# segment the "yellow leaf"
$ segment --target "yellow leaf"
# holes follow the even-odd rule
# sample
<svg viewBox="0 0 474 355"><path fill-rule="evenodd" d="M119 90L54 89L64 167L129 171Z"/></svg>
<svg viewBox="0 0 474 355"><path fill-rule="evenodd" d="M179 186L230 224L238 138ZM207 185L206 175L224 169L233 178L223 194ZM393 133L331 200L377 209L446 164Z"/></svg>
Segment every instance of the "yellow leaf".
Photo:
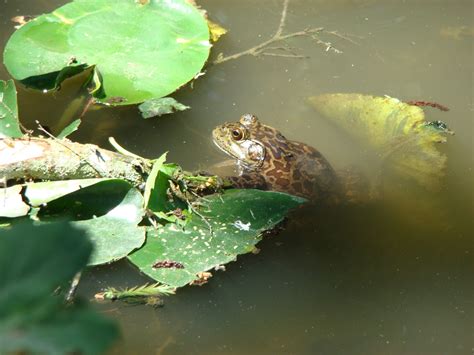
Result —
<svg viewBox="0 0 474 355"><path fill-rule="evenodd" d="M394 172L398 176L412 179L422 186L431 189L436 189L445 173L447 157L438 150L436 144L446 142L446 136L452 133L442 121L430 122L425 120L424 111L419 107L408 104L391 97L377 97L359 94L341 94L328 94L310 97L309 101L322 115L335 123L350 135L371 148L380 156L384 166Z"/></svg>

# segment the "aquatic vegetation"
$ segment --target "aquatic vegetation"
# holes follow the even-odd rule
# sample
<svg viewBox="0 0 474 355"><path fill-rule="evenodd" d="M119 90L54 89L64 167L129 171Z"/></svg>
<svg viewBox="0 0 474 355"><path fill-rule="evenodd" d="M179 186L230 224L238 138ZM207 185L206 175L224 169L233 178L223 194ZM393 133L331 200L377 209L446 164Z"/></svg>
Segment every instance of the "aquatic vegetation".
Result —
<svg viewBox="0 0 474 355"><path fill-rule="evenodd" d="M28 86L42 90L58 89L64 79L90 69L89 81L91 93L98 101L112 105L128 105L163 97L173 92L199 74L208 57L211 45L208 24L202 12L185 0L139 2L124 0L101 0L97 1L75 0L47 14L42 15L24 24L12 36L4 49L4 62L10 74L16 79Z"/></svg>
<svg viewBox="0 0 474 355"><path fill-rule="evenodd" d="M92 251L92 243L88 240L86 233L63 222L37 226L24 222L1 230L0 247L0 353L38 353L59 354L70 353L93 354L103 353L118 336L118 328L116 324L96 312L82 302L66 305L62 296L53 294L58 287L64 285L79 271L85 266Z"/></svg>
<svg viewBox="0 0 474 355"><path fill-rule="evenodd" d="M8 217L7 225L15 222L15 218L29 217L38 224L52 223L66 218L71 225L85 231L94 245L94 250L88 262L89 266L109 263L126 257L143 272L155 280L172 287L179 287L188 284L201 284L209 279L211 270L236 259L237 255L251 252L260 240L263 232L276 226L290 210L304 203L305 199L281 193L249 190L223 191L224 184L218 176L193 174L182 170L177 164L166 163L166 153L156 159L145 159L126 150L112 141L121 154L71 142L64 138L67 132L60 137L41 138L27 136L16 139L12 137L3 139L0 145L0 173L11 186L0 189L5 201L0 208L0 217ZM89 166L85 176L75 179L59 178L53 174L62 160L77 174L80 166ZM136 173L129 179L114 164L114 159L121 159L123 163ZM12 130L0 128L0 133L6 136ZM37 176L30 165L39 164ZM16 116L11 116L11 122L19 124ZM29 176L40 181L30 181L24 177ZM7 90L14 90L13 84Z"/></svg>
<svg viewBox="0 0 474 355"><path fill-rule="evenodd" d="M377 97L368 95L335 93L310 97L309 101L317 111L340 127L362 144L367 146L379 155L384 171L393 171L399 177L415 181L420 185L429 189L438 189L445 173L447 158L445 154L438 150L437 144L446 142L447 136L453 133L443 122L430 122L425 119L425 114L421 106L429 103L421 102L417 105L406 103L391 97ZM436 107L446 109L438 104L429 104Z"/></svg>

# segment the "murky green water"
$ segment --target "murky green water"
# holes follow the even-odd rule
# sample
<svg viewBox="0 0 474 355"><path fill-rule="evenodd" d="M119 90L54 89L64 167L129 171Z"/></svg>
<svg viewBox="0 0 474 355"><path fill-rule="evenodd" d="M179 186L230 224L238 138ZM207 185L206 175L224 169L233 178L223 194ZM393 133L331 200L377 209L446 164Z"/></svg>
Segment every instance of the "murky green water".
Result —
<svg viewBox="0 0 474 355"><path fill-rule="evenodd" d="M235 119L244 112L254 112L266 123L277 127L290 138L306 142L320 149L336 167L366 164L367 153L316 114L304 101L307 96L328 92L357 92L393 96L405 100L433 100L452 108L448 113L427 109L430 120L444 120L456 133L443 148L449 158L448 175L441 192L433 194L418 190L387 197L374 206L307 210L298 213L283 232L262 242L260 254L245 256L215 275L210 283L202 287L186 288L167 300L165 308L157 310L141 306L129 306L117 303L97 307L121 322L124 340L113 349L114 354L468 354L474 352L473 285L474 258L473 237L473 36L457 36L447 27L474 26L472 1L454 0L332 0L291 0L289 10L287 32L314 26L356 35L357 45L336 37L326 36L343 54L329 53L306 37L289 42L298 53L311 57L303 60L271 57L246 57L208 68L206 75L174 96L193 110L158 120L142 120L135 108L106 109L88 112L77 140L97 143L107 148L107 136L114 136L123 146L144 156L155 157L169 149L169 159L189 169L205 168L223 159L209 139L211 128L224 121ZM224 0L201 0L200 4L231 32L214 47L214 53L232 54L256 44L270 36L278 24L282 1ZM31 126L36 118L52 127L78 91L78 82L73 80L61 92L46 96L37 92L19 90L20 112L24 123ZM92 270L82 281L80 293L89 298L103 286L132 286L148 281L126 263ZM66 1L0 0L0 45L2 49L13 29L8 19L18 14L36 14L53 9ZM0 64L0 79L9 77Z"/></svg>

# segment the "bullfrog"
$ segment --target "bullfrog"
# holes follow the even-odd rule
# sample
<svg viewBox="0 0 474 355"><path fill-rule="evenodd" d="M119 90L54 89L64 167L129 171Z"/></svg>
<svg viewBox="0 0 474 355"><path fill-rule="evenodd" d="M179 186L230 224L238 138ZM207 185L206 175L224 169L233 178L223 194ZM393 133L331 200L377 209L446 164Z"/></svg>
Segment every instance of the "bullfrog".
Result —
<svg viewBox="0 0 474 355"><path fill-rule="evenodd" d="M338 177L331 165L319 151L306 144L289 140L276 129L260 122L256 116L251 114L243 114L238 122L227 123L217 126L212 133L214 143L223 151L236 160L238 171L238 176L231 176L226 178L235 188L253 188L278 191L308 198L312 200L328 200L334 198L338 192Z"/></svg>

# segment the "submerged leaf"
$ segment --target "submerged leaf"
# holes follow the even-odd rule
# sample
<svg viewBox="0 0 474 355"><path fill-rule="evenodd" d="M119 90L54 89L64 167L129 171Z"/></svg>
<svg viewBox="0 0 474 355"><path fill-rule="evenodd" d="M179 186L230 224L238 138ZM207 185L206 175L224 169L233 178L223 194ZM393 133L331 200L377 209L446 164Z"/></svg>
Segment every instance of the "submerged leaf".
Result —
<svg viewBox="0 0 474 355"><path fill-rule="evenodd" d="M304 203L304 199L281 193L256 190L230 190L223 194L215 194L201 199L198 204L204 205L199 214L193 213L183 230L172 223L157 229L148 229L146 245L128 257L140 270L155 280L171 286L179 287L200 279L210 277L204 272L234 260L240 254L251 252L256 244L260 241L262 232L272 228L284 218L288 211Z"/></svg>
<svg viewBox="0 0 474 355"><path fill-rule="evenodd" d="M334 122L356 139L372 148L381 156L386 168L393 169L398 176L411 178L424 187L434 189L438 187L440 180L445 174L446 163L447 157L437 149L436 144L446 142L446 136L452 133L442 122L426 122L423 109L404 103L397 99L389 97L377 97L359 94L326 94L309 98L312 105L324 116Z"/></svg>
<svg viewBox="0 0 474 355"><path fill-rule="evenodd" d="M0 138L10 137L11 138L18 138L24 135L21 133L18 117L17 98L17 94L15 85L12 79L7 81L7 82L0 80Z"/></svg>
<svg viewBox="0 0 474 355"><path fill-rule="evenodd" d="M227 30L218 24L208 19L208 24L210 32L212 42L217 42L221 36L227 33Z"/></svg>
<svg viewBox="0 0 474 355"><path fill-rule="evenodd" d="M138 106L143 118L150 118L156 116L161 116L165 114L170 114L179 111L183 111L189 109L190 107L182 104L177 101L173 98L169 97L164 97L166 98L161 98L148 100Z"/></svg>
<svg viewBox="0 0 474 355"><path fill-rule="evenodd" d="M167 296L175 294L176 290L172 287L168 285L163 285L159 283L155 283L153 284L147 284L130 288L122 289L116 289L112 287L107 288L104 292L99 293L95 295L95 299L106 299L113 300L129 298L144 297L154 297Z"/></svg>
<svg viewBox="0 0 474 355"><path fill-rule="evenodd" d="M18 29L9 39L4 52L4 62L10 74L27 85L40 89L57 89L64 79L91 67L95 67L93 79L94 87L92 92L95 97L115 105L133 104L168 95L194 78L204 65L208 57L210 49L209 32L206 20L199 10L185 0L151 1L144 4L131 0L76 0L57 9L51 13L39 16ZM114 98L124 98L118 102Z"/></svg>

